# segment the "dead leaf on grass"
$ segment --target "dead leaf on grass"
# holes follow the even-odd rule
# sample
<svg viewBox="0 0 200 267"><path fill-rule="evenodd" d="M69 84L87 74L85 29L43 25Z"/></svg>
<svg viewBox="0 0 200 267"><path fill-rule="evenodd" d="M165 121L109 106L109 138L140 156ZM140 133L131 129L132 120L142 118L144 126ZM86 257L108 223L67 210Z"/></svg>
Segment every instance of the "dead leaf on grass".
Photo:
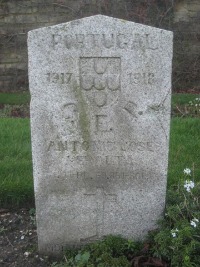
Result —
<svg viewBox="0 0 200 267"><path fill-rule="evenodd" d="M139 257L136 257L131 261L132 267L143 267L147 266L158 267L168 267L168 264L165 262L159 259L151 257L141 256L137 256Z"/></svg>

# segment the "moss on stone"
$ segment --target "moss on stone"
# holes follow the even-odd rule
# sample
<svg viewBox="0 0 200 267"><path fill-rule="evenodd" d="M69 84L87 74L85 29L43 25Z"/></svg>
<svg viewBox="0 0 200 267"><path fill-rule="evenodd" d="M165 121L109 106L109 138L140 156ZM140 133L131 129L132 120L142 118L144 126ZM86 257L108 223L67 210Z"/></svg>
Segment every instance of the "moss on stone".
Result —
<svg viewBox="0 0 200 267"><path fill-rule="evenodd" d="M78 101L79 120L79 123L82 135L84 141L89 142L90 140L90 122L88 116L87 108L87 104L81 91L81 89L79 85L75 85L74 87L74 91Z"/></svg>

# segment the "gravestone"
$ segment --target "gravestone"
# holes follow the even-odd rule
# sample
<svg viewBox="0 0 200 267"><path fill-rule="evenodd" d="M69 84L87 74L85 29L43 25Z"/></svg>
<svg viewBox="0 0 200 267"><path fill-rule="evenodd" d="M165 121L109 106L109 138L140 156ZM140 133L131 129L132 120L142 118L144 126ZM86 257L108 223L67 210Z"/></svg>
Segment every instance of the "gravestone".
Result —
<svg viewBox="0 0 200 267"><path fill-rule="evenodd" d="M29 76L31 96L31 119L32 147L38 240L40 252L51 254L59 254L67 246L79 246L100 239L108 234L119 235L137 240L143 238L150 230L155 229L157 220L161 217L165 204L166 182L168 162L168 154L170 119L171 77L172 51L172 32L106 16L98 15L62 24L30 31L28 36Z"/></svg>

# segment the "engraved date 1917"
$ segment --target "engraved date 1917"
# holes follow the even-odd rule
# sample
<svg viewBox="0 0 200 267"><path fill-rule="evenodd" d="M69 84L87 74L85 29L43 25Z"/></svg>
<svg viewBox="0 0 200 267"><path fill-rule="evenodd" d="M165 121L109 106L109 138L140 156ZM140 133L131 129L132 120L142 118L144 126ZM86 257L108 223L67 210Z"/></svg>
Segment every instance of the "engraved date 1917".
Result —
<svg viewBox="0 0 200 267"><path fill-rule="evenodd" d="M46 74L47 80L49 83L64 84L69 84L71 81L72 77L72 73L62 73L50 72Z"/></svg>

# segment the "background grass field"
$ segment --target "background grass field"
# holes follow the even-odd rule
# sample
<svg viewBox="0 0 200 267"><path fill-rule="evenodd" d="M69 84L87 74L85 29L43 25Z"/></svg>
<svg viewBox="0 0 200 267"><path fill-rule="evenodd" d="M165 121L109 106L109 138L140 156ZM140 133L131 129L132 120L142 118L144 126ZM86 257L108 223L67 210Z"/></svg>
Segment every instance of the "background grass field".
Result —
<svg viewBox="0 0 200 267"><path fill-rule="evenodd" d="M24 119L2 118L0 121L0 182L0 205L5 206L9 204L15 206L26 204L28 202L33 203L33 187L32 168L31 149L30 134L30 130L29 119Z"/></svg>
<svg viewBox="0 0 200 267"><path fill-rule="evenodd" d="M10 206L17 206L34 205L33 181L32 170L31 148L30 131L30 122L28 118L1 118L0 121L0 198L0 205L3 207ZM179 117L173 117L171 121L170 150L169 157L168 186L170 186L177 183L180 178L183 177L183 169L187 167L194 170L195 179L200 180L200 118L193 118L188 116L183 118ZM0 103L5 104L26 104L30 101L30 97L28 93L21 94L0 94ZM172 96L172 106L180 105L184 105L198 96L189 94L177 94Z"/></svg>
<svg viewBox="0 0 200 267"><path fill-rule="evenodd" d="M3 104L17 105L18 104L25 104L30 102L30 93L28 92L24 92L20 93L0 93L0 103Z"/></svg>

